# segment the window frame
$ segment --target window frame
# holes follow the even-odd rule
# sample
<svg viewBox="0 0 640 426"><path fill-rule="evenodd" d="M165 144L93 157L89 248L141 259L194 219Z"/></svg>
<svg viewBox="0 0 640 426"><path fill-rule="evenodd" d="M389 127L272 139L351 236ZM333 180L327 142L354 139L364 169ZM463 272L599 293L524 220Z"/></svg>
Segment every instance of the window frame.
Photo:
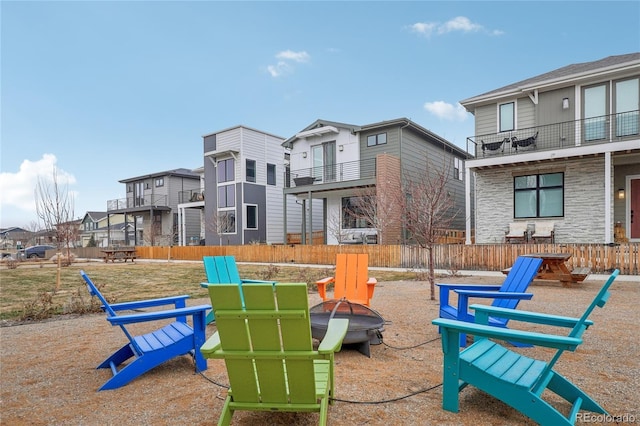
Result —
<svg viewBox="0 0 640 426"><path fill-rule="evenodd" d="M258 205L256 204L245 204L245 229L250 230L258 230ZM255 224L254 226L250 226L249 221L250 216L249 211L249 209L253 209L255 210L254 217Z"/></svg>
<svg viewBox="0 0 640 426"><path fill-rule="evenodd" d="M220 224L220 217L223 215L231 215L233 218L233 224L232 222L233 228L231 229L228 228L224 229L220 229L219 225L218 227L220 236L221 235L226 234L237 234L236 212L235 209L228 209L224 210L218 210L217 215L218 220L218 224Z"/></svg>
<svg viewBox="0 0 640 426"><path fill-rule="evenodd" d="M363 217L358 217L358 203L357 199L364 198L356 196L346 196L341 198L341 223L342 229L374 229L373 223ZM351 214L350 211L354 211L354 214Z"/></svg>
<svg viewBox="0 0 640 426"><path fill-rule="evenodd" d="M216 175L218 183L222 183L235 181L235 162L233 158L229 158L217 161L217 165ZM220 174L222 169L224 169L224 176L221 178Z"/></svg>
<svg viewBox="0 0 640 426"><path fill-rule="evenodd" d="M516 130L516 101L509 101L511 102L506 102L498 104L498 119L497 123L498 129L498 133L510 132ZM510 113L511 127L509 128L503 128L503 117L505 112L502 108L510 105L511 107L511 115Z"/></svg>
<svg viewBox="0 0 640 426"><path fill-rule="evenodd" d="M367 147L369 147L388 144L387 143L387 132L383 132L381 133L373 134L367 136ZM382 137L383 135L384 137L384 141L381 141Z"/></svg>
<svg viewBox="0 0 640 426"><path fill-rule="evenodd" d="M159 177L154 179L154 186L157 187L163 187L164 185L164 179L163 177Z"/></svg>
<svg viewBox="0 0 640 426"><path fill-rule="evenodd" d="M276 169L276 165L275 164L267 163L267 185L274 185L274 187L277 183Z"/></svg>
<svg viewBox="0 0 640 426"><path fill-rule="evenodd" d="M538 219L558 217L564 217L565 187L565 172L551 172L545 173L513 176L513 215L514 219ZM555 189L561 189L560 214L554 215L541 215L541 192L547 190L552 190ZM528 216L518 215L517 194L526 192L533 193L535 196L536 207L535 216ZM532 177L535 176L536 180L535 187L520 188L516 188L516 180L519 178L525 178ZM561 175L561 183L558 185L541 185L541 177L551 175Z"/></svg>
<svg viewBox="0 0 640 426"><path fill-rule="evenodd" d="M255 183L256 181L257 167L256 160L248 159L246 159L245 164L245 178L247 182L250 182ZM252 172L250 175L250 171Z"/></svg>

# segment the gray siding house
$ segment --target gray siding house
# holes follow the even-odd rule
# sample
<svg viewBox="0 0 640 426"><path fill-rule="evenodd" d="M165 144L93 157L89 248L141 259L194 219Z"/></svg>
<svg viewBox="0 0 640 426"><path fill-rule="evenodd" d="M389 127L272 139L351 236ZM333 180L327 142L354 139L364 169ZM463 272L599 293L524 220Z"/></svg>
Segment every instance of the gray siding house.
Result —
<svg viewBox="0 0 640 426"><path fill-rule="evenodd" d="M476 178L467 182L467 209L471 208L471 192L475 190L475 234L477 243L502 243L510 223L526 224L530 236L535 236L536 225L553 225L555 243L614 243L618 241L640 241L640 120L640 53L631 53L570 65L469 98L460 102L475 118L475 136L468 138L468 151L475 154L475 159L466 162L467 172Z"/></svg>
<svg viewBox="0 0 640 426"><path fill-rule="evenodd" d="M254 243L281 244L285 242L286 231L283 210L283 193L287 150L281 145L284 138L242 125L238 125L203 136L205 193L204 222L205 240L207 245L240 245Z"/></svg>
<svg viewBox="0 0 640 426"><path fill-rule="evenodd" d="M400 218L401 212L396 208L397 217L390 219L389 225L380 230L369 221L358 219L356 210L364 205L358 199L371 195L376 209L381 209L382 200L389 191L399 191L404 179L412 179L437 168L449 170L451 175L447 183L455 207L463 213L455 216L452 227L461 230L465 228L464 205L464 161L471 156L462 149L406 118L401 118L365 125L356 125L319 119L282 143L291 150L290 177L284 192L295 197L297 206L303 219L301 229L303 235L311 235L315 231L323 231L325 244L367 243L400 244L408 242ZM320 218L316 206L320 206Z"/></svg>
<svg viewBox="0 0 640 426"><path fill-rule="evenodd" d="M129 229L131 224L135 232L126 232L124 245L170 245L177 244L179 232L178 205L187 201L196 193L200 191L200 175L188 169L181 168L172 170L149 174L126 179L119 181L125 185L126 198L111 200L107 202L108 229L110 229L112 220L117 214L123 216L125 229ZM198 210L188 210L182 219L186 228L199 230L194 234L199 235L200 217ZM128 221L131 216L135 218L132 224Z"/></svg>

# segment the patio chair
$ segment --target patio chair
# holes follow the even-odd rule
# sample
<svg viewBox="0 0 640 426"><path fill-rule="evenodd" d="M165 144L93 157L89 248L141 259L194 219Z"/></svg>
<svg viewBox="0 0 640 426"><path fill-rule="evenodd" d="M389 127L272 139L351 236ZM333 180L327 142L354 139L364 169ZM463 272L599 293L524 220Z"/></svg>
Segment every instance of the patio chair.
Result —
<svg viewBox="0 0 640 426"><path fill-rule="evenodd" d="M505 235L505 242L508 243L519 242L523 243L527 242L528 228L528 224L524 222L515 222L509 224L509 229Z"/></svg>
<svg viewBox="0 0 640 426"><path fill-rule="evenodd" d="M370 300L372 299L377 281L376 278L368 277L368 254L350 254L340 253L336 255L336 267L335 276L325 278L316 282L319 294L323 301L333 299L338 300L344 298L350 302L370 306ZM330 283L334 284L333 298L327 297L327 287Z"/></svg>
<svg viewBox="0 0 640 426"><path fill-rule="evenodd" d="M584 410L609 416L607 411L581 389L553 369L565 350L575 351L582 342L582 333L594 323L587 319L596 306L603 307L610 295L609 288L619 273L616 269L597 294L595 298L580 318L575 318L479 305L471 305L476 313L476 324L446 319L436 319L432 322L442 330L443 368L443 409L453 412L459 411L459 394L468 384L504 402L541 425L575 425L578 412ZM516 321L570 328L569 336L499 328L487 326L489 318L498 316ZM558 349L548 362L516 353L506 348L494 340L503 341L507 340ZM541 397L547 390L554 393L569 403L571 407L566 416ZM472 334L480 339L464 350L459 352L458 343L460 333ZM585 364L585 370L591 368Z"/></svg>
<svg viewBox="0 0 640 426"><path fill-rule="evenodd" d="M446 284L442 283L435 283L439 288L440 305L439 312L439 318L453 319L468 322L474 322L474 314L469 311L469 297L494 299L491 306L510 309L515 309L521 300L530 300L534 294L525 292L537 273L543 261L543 259L519 256L514 263L504 281L501 285ZM489 325L506 328L509 319L490 317ZM455 292L457 296L457 307L450 306L450 292ZM466 335L461 332L459 343L461 347L466 346Z"/></svg>
<svg viewBox="0 0 640 426"><path fill-rule="evenodd" d="M524 139L518 139L516 136L512 137L512 147L517 151L519 146L520 147L524 147L535 146L535 145L537 141L538 134L538 130L534 135Z"/></svg>
<svg viewBox="0 0 640 426"><path fill-rule="evenodd" d="M113 375L99 390L115 389L125 385L134 379L161 364L178 356L189 354L194 357L196 372L207 370L207 363L198 349L205 342L205 313L212 306L204 305L185 307L185 301L189 295L114 304L110 304L83 270L79 272L86 283L90 295L98 297L103 309L107 314L107 320L114 326L119 326L129 341L101 363L97 368L110 368ZM125 325L161 320L162 326L158 330L134 337ZM173 309L123 315L117 315L117 311L127 311L158 307L172 305ZM119 366L131 358L135 358L119 370ZM192 327L186 321L187 316L192 316ZM167 325L166 319L176 319Z"/></svg>
<svg viewBox="0 0 640 426"><path fill-rule="evenodd" d="M481 148L483 152L483 156L485 155L485 151L496 151L502 148L501 152L504 152L504 144L508 144L510 140L509 138L505 138L501 141L495 142L491 142L485 143L482 139L481 142Z"/></svg>
<svg viewBox="0 0 640 426"><path fill-rule="evenodd" d="M536 222L534 225L534 230L532 234L531 233L531 238L534 243L538 243L540 239L541 240L549 240L550 243L554 243L554 222L550 222L544 221L546 222Z"/></svg>
<svg viewBox="0 0 640 426"><path fill-rule="evenodd" d="M212 284L237 284L241 288L243 283L266 283L275 284L274 281L251 280L247 279L241 279L239 273L234 256L203 256L203 262L207 279L207 283L201 283L201 287L207 288ZM206 324L209 324L215 321L214 311L212 309L207 315ZM241 291L241 300L244 300Z"/></svg>
<svg viewBox="0 0 640 426"><path fill-rule="evenodd" d="M279 283L274 285L268 284L245 284L242 289L238 285L224 284L209 286L209 292L217 320L217 331L200 349L205 358L224 359L227 370L230 386L218 424L228 426L235 410L307 412L319 412L321 426L326 424L329 405L334 394L334 353L340 350L342 342L347 332L349 320L333 318L329 322L327 333L317 349L313 349L306 283ZM244 292L244 305L241 299Z"/></svg>

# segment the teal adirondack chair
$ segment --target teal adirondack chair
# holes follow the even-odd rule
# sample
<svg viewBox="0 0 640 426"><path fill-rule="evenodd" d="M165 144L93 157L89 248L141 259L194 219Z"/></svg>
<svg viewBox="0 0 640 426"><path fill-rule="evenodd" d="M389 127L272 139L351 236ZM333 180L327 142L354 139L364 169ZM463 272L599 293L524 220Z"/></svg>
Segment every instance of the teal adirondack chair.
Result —
<svg viewBox="0 0 640 426"><path fill-rule="evenodd" d="M469 297L495 299L490 306L509 309L515 309L521 300L530 300L534 294L524 293L535 277L542 263L542 259L520 256L515 261L507 276L501 285L446 284L442 283L435 283L439 288L440 303L439 318L451 319L469 322L474 322L474 314L469 311ZM506 328L509 318L489 317L489 325ZM457 307L451 306L449 301L450 291L456 292L458 298ZM460 333L460 347L466 346L466 334ZM517 346L530 346L520 344L513 342Z"/></svg>
<svg viewBox="0 0 640 426"><path fill-rule="evenodd" d="M207 281L206 283L201 283L202 287L207 288L212 284L236 284L241 287L246 283L268 283L275 284L274 281L253 280L245 279L241 279L239 273L234 256L204 256L203 260ZM215 315L213 310L207 314L206 323L208 324L215 321ZM241 291L241 299L244 300Z"/></svg>
<svg viewBox="0 0 640 426"><path fill-rule="evenodd" d="M320 425L326 424L328 408L334 392L334 352L339 351L348 328L348 319L331 319L325 336L318 349L313 350L309 313L307 287L305 283L293 284L279 283L274 285L268 284L245 284L241 290L238 285L223 284L210 286L209 291L216 317L217 331L200 349L205 358L225 359L230 387L218 425L228 425L235 410L310 412L320 412ZM244 291L244 305L241 299Z"/></svg>
<svg viewBox="0 0 640 426"><path fill-rule="evenodd" d="M185 301L189 295L114 304L110 304L83 270L79 272L86 283L90 295L98 298L107 314L107 320L114 326L119 326L129 341L101 363L97 368L110 368L113 375L99 390L115 389L125 385L134 379L161 364L175 357L189 354L194 357L196 371L203 371L207 369L207 364L199 349L205 341L205 314L212 306L206 305L187 307ZM127 330L126 325L160 320L163 325L157 330L135 337ZM116 311L131 311L154 307L173 305L173 309L122 315L118 315ZM192 327L186 321L187 315L192 317ZM135 358L119 370L120 365L132 358ZM166 320L173 318L177 319L168 325Z"/></svg>
<svg viewBox="0 0 640 426"><path fill-rule="evenodd" d="M471 305L476 312L476 324L446 319L436 319L432 322L442 330L442 346L444 355L443 378L443 408L448 411L459 412L459 392L469 384L499 399L540 424L550 426L575 424L578 413L581 409L601 414L608 415L605 409L578 387L553 369L555 365L565 350L575 351L582 342L582 333L594 323L587 319L596 306L603 307L610 295L609 288L619 273L616 269L597 294L593 301L580 318L574 318L480 305ZM499 328L486 325L490 316L508 318L513 320L552 326L572 328L567 336ZM514 341L557 349L555 355L547 362L531 358L509 350L493 340ZM566 417L541 397L546 389L570 402L573 406ZM461 333L468 333L480 338L463 351L459 350L458 340Z"/></svg>

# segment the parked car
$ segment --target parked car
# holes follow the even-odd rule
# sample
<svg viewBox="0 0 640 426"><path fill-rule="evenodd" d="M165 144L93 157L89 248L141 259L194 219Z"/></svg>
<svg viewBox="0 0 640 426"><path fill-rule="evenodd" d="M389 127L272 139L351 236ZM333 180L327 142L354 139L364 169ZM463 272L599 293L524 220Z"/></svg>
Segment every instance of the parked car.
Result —
<svg viewBox="0 0 640 426"><path fill-rule="evenodd" d="M28 258L32 259L39 258L45 258L45 254L46 250L52 250L57 247L50 245L37 245L35 246L31 246L19 251L20 257L23 258Z"/></svg>

